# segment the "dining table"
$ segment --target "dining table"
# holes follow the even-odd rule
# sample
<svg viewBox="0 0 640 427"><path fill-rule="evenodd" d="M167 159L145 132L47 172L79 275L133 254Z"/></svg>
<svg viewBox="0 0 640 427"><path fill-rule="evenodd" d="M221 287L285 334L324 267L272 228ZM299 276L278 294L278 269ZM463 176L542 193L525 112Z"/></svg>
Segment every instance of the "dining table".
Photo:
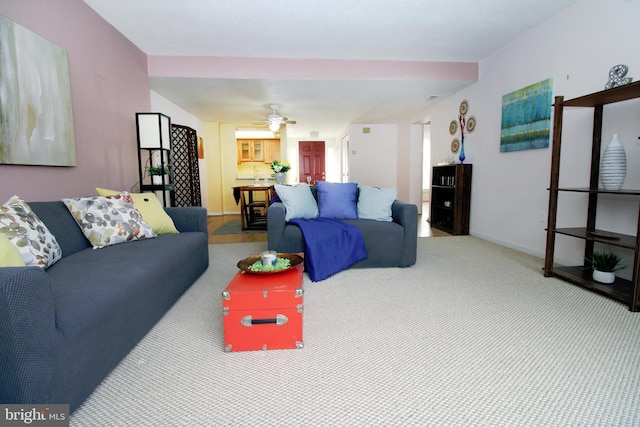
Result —
<svg viewBox="0 0 640 427"><path fill-rule="evenodd" d="M274 188L273 184L267 183L233 186L233 193L235 201L240 204L241 222L241 230L267 230L267 210L270 201L274 193Z"/></svg>

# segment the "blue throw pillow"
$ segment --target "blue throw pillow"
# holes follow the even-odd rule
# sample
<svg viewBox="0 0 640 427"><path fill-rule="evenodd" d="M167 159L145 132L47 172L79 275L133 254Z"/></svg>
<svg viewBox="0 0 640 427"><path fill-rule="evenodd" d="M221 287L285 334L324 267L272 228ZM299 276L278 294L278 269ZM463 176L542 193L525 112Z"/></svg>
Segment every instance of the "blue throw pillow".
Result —
<svg viewBox="0 0 640 427"><path fill-rule="evenodd" d="M357 183L332 183L321 181L316 182L318 199L319 217L338 219L358 219L357 206Z"/></svg>
<svg viewBox="0 0 640 427"><path fill-rule="evenodd" d="M357 206L358 218L392 222L392 212L391 207L397 196L398 190L389 188L387 189L365 186L361 186Z"/></svg>
<svg viewBox="0 0 640 427"><path fill-rule="evenodd" d="M300 184L295 186L291 186L279 184L275 184L275 188L277 195L281 200L285 207L285 220L288 221L293 218L316 218L318 215L318 207L316 201L311 192L310 187L306 184Z"/></svg>

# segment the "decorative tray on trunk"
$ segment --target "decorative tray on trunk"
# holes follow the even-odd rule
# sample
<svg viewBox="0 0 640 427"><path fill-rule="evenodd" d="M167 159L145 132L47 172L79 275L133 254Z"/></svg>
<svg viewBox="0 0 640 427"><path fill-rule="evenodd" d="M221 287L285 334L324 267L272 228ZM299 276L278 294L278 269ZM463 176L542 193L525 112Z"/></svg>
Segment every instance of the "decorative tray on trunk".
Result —
<svg viewBox="0 0 640 427"><path fill-rule="evenodd" d="M282 259L289 260L289 265L284 268L271 270L267 271L251 270L252 266L257 263L262 263L261 254L252 255L238 262L237 267L243 272L251 274L272 274L281 273L295 268L303 262L303 257L299 255L290 253L277 253L277 259Z"/></svg>

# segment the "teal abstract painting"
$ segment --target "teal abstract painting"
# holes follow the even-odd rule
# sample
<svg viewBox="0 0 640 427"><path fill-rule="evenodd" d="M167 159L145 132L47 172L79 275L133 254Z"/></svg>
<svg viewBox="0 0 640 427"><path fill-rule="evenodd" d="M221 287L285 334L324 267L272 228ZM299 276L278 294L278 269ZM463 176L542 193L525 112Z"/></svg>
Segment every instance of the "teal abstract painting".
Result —
<svg viewBox="0 0 640 427"><path fill-rule="evenodd" d="M552 90L553 80L547 79L510 93L503 96L500 148L500 152L507 152L532 149L545 148L549 147L551 123Z"/></svg>

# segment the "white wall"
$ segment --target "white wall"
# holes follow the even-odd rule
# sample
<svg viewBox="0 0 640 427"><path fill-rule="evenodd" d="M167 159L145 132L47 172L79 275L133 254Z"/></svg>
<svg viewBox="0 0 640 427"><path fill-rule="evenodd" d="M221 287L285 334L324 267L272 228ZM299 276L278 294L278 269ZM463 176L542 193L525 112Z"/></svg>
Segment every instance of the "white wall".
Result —
<svg viewBox="0 0 640 427"><path fill-rule="evenodd" d="M349 131L350 145L349 162L350 168L350 181L363 185L390 188L398 187L397 178L398 138L398 126L393 124L352 124ZM362 132L364 128L369 128L369 133Z"/></svg>
<svg viewBox="0 0 640 427"><path fill-rule="evenodd" d="M409 125L410 136L409 139L409 172L404 174L408 177L408 197L399 200L406 200L410 203L417 205L419 214L422 214L423 187L422 189L423 170L424 128L423 124ZM404 173L400 171L401 176Z"/></svg>
<svg viewBox="0 0 640 427"><path fill-rule="evenodd" d="M204 131L205 127L203 122L155 92L150 90L151 112L160 112L170 117L173 124L189 127L196 130L198 137L204 137ZM204 159L199 159L198 164L200 177L201 197L201 202L203 207L207 208L207 192L206 165Z"/></svg>
<svg viewBox="0 0 640 427"><path fill-rule="evenodd" d="M423 143L423 163L424 167L422 171L423 172L422 177L423 200L429 200L429 195L431 184L430 180L431 174L430 168L431 162L431 126L429 120L429 124L424 124Z"/></svg>
<svg viewBox="0 0 640 427"><path fill-rule="evenodd" d="M471 207L471 234L544 257L551 153L551 148L505 153L499 153L502 95L548 78L553 78L553 96L562 95L567 99L603 90L611 67L621 63L629 66L629 76L640 81L640 24L640 2L625 0L583 0L559 15L480 63L480 81L424 112L431 117L432 164L449 158L452 137L448 132L450 120L457 118L459 103L466 98L469 102L469 114L477 117L477 129L465 137L466 163L474 164ZM564 114L563 152L560 181L561 186L588 186L593 109L571 109ZM628 165L625 188L640 188L640 101L634 100L621 105L606 107L603 130L603 142L609 142L612 133L618 133L626 149ZM616 203L613 207L599 209L599 226L635 235L637 223L638 199L614 200L601 197L601 206L607 201ZM586 219L586 198L582 196L561 199L557 226L584 226ZM557 258L581 263L583 246L578 241L558 239Z"/></svg>
<svg viewBox="0 0 640 427"><path fill-rule="evenodd" d="M400 123L398 124L355 124L350 126L349 181L363 185L398 189L398 199L408 203L416 204L420 212L422 203L422 172L423 124L412 124ZM368 134L363 131L369 129Z"/></svg>

